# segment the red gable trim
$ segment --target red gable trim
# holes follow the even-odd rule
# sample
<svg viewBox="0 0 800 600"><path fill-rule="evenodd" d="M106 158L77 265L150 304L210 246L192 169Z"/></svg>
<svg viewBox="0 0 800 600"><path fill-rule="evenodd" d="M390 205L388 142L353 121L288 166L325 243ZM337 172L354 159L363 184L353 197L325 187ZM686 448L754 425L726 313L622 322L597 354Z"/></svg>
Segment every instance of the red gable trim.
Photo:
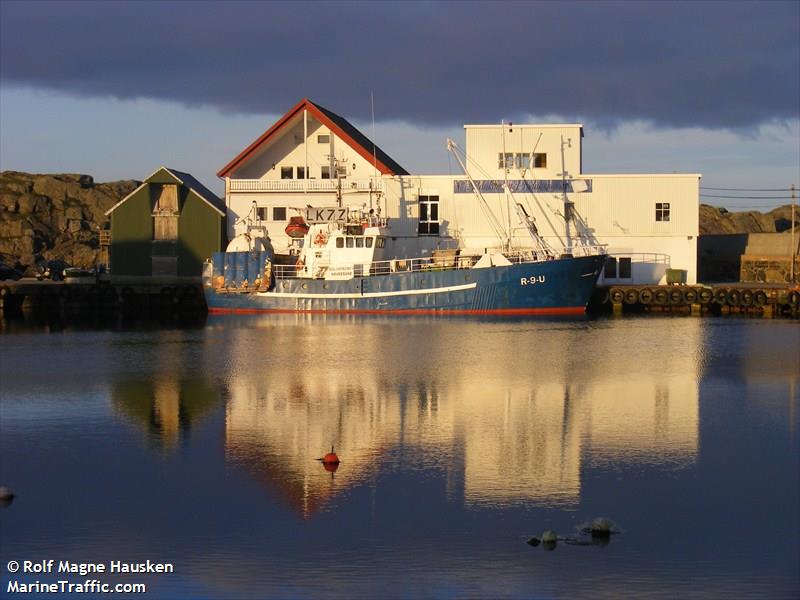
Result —
<svg viewBox="0 0 800 600"><path fill-rule="evenodd" d="M322 112L308 99L304 98L293 107L271 127L217 173L217 177L226 177L246 160L290 121L296 115L304 108L319 121L325 125L341 139L345 142L363 158L371 163L373 162L373 155L370 149L366 148L359 144L335 123ZM393 170L376 158L375 164L380 174L389 175L395 174Z"/></svg>

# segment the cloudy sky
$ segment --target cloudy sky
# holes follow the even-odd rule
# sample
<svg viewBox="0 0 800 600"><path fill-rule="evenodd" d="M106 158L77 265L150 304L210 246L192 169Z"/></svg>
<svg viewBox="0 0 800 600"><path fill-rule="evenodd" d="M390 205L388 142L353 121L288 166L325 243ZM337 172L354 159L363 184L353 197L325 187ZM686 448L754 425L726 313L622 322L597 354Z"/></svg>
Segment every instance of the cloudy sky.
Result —
<svg viewBox="0 0 800 600"><path fill-rule="evenodd" d="M370 94L374 97L376 142L411 173L446 173L456 171L444 147L445 137L463 138L463 123L526 122L584 122L584 167L587 172L700 172L704 186L726 188L783 188L800 183L800 2L365 2L47 2L0 0L0 168L43 172L87 172L99 180L145 177L162 163L191 172L215 190L222 187L214 173L300 99L306 96L348 118L368 135L372 134ZM731 208L783 204L783 200L714 200Z"/></svg>

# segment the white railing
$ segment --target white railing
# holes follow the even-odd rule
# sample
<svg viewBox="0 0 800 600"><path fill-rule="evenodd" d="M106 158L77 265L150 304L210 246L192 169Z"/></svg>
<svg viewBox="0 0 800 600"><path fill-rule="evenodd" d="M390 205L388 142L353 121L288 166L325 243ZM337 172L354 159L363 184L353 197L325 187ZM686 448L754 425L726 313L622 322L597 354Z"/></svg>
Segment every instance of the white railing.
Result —
<svg viewBox="0 0 800 600"><path fill-rule="evenodd" d="M230 179L230 191L235 192L336 192L338 188L338 180L271 180L249 179ZM342 193L358 192L383 191L383 181L370 179L356 180L342 179L341 184Z"/></svg>

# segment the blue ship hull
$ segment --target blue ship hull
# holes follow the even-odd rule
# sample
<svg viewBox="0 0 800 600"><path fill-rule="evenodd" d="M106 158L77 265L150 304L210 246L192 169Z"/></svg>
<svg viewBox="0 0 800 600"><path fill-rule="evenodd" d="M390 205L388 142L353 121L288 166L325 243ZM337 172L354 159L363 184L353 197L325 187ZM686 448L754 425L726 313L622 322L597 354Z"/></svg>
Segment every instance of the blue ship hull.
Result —
<svg viewBox="0 0 800 600"><path fill-rule="evenodd" d="M333 280L298 278L277 279L269 291L248 291L216 289L206 282L204 286L206 300L210 313L247 313L270 312L315 313L518 314L579 314L584 312L606 259L604 255L590 256L471 269L425 270L358 277L346 280Z"/></svg>

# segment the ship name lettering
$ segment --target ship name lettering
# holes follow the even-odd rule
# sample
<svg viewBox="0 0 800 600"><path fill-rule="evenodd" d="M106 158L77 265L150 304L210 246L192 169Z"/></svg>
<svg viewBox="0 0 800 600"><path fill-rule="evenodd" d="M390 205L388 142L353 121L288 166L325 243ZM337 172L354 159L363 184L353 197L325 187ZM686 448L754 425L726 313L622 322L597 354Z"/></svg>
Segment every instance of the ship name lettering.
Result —
<svg viewBox="0 0 800 600"><path fill-rule="evenodd" d="M543 283L547 280L545 275L539 275L537 276L535 275L527 278L525 277L520 278L520 286L530 285L534 285L539 283Z"/></svg>

